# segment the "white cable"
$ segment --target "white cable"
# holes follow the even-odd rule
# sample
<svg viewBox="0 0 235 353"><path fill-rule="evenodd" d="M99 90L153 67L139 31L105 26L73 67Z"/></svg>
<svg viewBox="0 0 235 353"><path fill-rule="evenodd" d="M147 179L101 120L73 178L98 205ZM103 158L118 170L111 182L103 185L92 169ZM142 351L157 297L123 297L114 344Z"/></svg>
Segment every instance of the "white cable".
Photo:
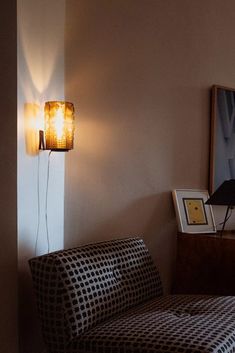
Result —
<svg viewBox="0 0 235 353"><path fill-rule="evenodd" d="M48 190L50 174L50 156L52 152L51 150L48 155L47 175L46 190L45 208L45 217L46 225L47 243L47 253L51 252L50 251L49 235L48 222Z"/></svg>
<svg viewBox="0 0 235 353"><path fill-rule="evenodd" d="M37 227L36 236L35 247L34 252L36 257L37 255L37 248L39 235L40 221L40 212L41 214L40 207L40 152L39 150L38 156L37 173Z"/></svg>

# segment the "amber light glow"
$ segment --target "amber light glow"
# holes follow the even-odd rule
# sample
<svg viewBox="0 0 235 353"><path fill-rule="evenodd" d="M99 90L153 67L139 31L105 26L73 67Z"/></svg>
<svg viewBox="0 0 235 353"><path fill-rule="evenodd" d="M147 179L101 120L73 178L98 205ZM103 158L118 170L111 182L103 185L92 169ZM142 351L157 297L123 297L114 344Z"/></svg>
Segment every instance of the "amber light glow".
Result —
<svg viewBox="0 0 235 353"><path fill-rule="evenodd" d="M73 104L69 102L59 101L50 101L45 103L45 110L44 108L45 116L45 136L46 148L47 150L62 151L67 151L73 149L74 131L74 108Z"/></svg>

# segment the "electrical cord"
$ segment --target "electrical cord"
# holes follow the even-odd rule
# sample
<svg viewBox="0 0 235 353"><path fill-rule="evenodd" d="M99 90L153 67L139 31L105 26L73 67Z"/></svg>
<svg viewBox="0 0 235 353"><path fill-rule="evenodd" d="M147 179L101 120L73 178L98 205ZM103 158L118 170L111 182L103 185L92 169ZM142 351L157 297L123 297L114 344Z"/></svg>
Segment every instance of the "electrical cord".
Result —
<svg viewBox="0 0 235 353"><path fill-rule="evenodd" d="M41 212L40 207L40 150L38 154L37 172L37 226L36 237L34 253L36 257L37 255L37 248L39 235L40 221L40 216Z"/></svg>
<svg viewBox="0 0 235 353"><path fill-rule="evenodd" d="M36 257L37 255L37 250L39 237L40 221L41 216L40 195L40 151L38 155L37 174L37 225L36 236L34 253ZM48 155L47 168L46 190L45 201L45 221L46 227L47 247L47 253L51 252L50 251L49 231L48 222L48 200L50 173L50 158L52 151L50 151Z"/></svg>
<svg viewBox="0 0 235 353"><path fill-rule="evenodd" d="M51 252L50 251L49 233L48 222L48 191L50 175L50 158L52 151L50 151L48 155L47 173L46 190L45 207L45 220L46 226L47 244L47 253Z"/></svg>

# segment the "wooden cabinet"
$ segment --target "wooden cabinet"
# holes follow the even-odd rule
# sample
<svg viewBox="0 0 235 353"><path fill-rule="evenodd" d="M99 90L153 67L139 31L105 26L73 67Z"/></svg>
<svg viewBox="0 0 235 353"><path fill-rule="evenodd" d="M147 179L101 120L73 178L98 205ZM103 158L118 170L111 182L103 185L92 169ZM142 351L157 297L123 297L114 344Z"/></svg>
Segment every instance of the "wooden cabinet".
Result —
<svg viewBox="0 0 235 353"><path fill-rule="evenodd" d="M173 290L174 293L190 294L204 294L227 295L235 295L235 231L225 232L221 238L219 234L192 234L178 233L177 250L177 257Z"/></svg>

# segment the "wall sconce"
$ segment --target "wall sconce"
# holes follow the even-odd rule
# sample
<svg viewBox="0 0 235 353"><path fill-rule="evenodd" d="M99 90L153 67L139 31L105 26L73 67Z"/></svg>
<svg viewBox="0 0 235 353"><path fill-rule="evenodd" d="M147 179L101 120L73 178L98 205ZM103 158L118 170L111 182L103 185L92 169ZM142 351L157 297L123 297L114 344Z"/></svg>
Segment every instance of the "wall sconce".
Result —
<svg viewBox="0 0 235 353"><path fill-rule="evenodd" d="M44 111L45 121L45 131L39 130L39 149L55 151L68 151L73 149L74 135L74 106L72 103L63 101L49 101L45 103Z"/></svg>

